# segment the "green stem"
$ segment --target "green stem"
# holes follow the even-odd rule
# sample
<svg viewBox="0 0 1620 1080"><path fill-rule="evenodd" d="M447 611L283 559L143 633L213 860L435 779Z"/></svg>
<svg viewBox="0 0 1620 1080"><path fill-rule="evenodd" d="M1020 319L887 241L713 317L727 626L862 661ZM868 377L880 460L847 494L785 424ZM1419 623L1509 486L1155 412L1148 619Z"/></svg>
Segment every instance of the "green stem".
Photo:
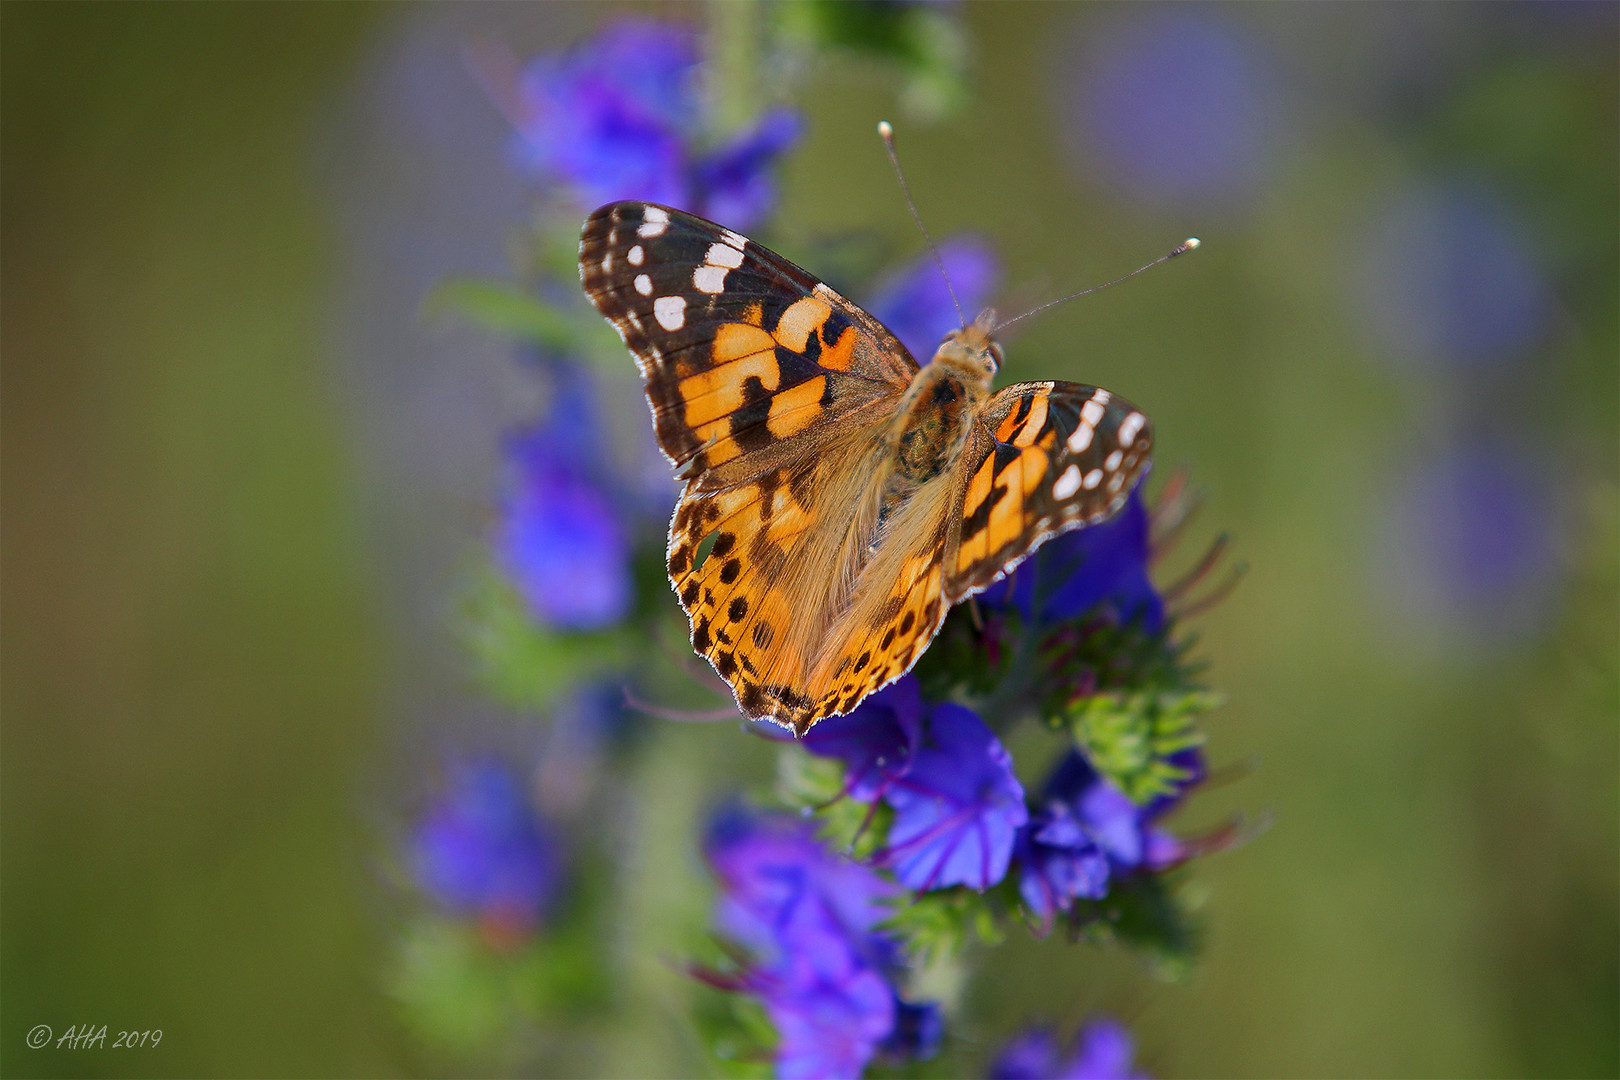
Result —
<svg viewBox="0 0 1620 1080"><path fill-rule="evenodd" d="M707 7L709 42L709 93L713 105L717 133L727 135L743 128L753 119L761 104L756 76L765 43L763 33L763 4L758 0L709 0Z"/></svg>

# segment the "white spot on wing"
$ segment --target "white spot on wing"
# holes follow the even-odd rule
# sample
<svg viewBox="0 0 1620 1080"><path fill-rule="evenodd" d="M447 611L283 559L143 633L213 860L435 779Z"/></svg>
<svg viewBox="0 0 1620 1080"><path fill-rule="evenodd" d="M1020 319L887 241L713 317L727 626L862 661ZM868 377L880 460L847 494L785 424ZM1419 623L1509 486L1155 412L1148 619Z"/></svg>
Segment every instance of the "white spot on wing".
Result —
<svg viewBox="0 0 1620 1080"><path fill-rule="evenodd" d="M636 276L634 280L634 286L637 292L644 296L651 295L653 288L649 275L644 273Z"/></svg>
<svg viewBox="0 0 1620 1080"><path fill-rule="evenodd" d="M1077 465L1071 464L1053 485L1052 493L1058 500L1066 499L1073 495L1081 486L1081 476Z"/></svg>
<svg viewBox="0 0 1620 1080"><path fill-rule="evenodd" d="M652 238L662 235L666 228L669 220L668 215L665 211L657 207L648 206L644 209L642 222L637 229L637 236L644 238Z"/></svg>
<svg viewBox="0 0 1620 1080"><path fill-rule="evenodd" d="M1123 451L1116 449L1109 454L1104 463L1104 467L1111 472L1118 469L1123 457Z"/></svg>
<svg viewBox="0 0 1620 1080"><path fill-rule="evenodd" d="M1145 424L1145 417L1139 412L1132 412L1121 423L1118 433L1119 444L1123 447L1129 448Z"/></svg>
<svg viewBox="0 0 1620 1080"><path fill-rule="evenodd" d="M1083 479L1082 486L1087 490L1095 489L1101 481L1103 476L1103 470L1098 468L1094 468L1087 473Z"/></svg>
<svg viewBox="0 0 1620 1080"><path fill-rule="evenodd" d="M686 302L685 297L675 296L658 297L654 302L654 315L660 326L671 332L681 329L684 325Z"/></svg>
<svg viewBox="0 0 1620 1080"><path fill-rule="evenodd" d="M702 292L710 294L720 294L724 289L725 278L728 271L723 267L706 265L695 269L693 276L693 283L695 288Z"/></svg>
<svg viewBox="0 0 1620 1080"><path fill-rule="evenodd" d="M638 266L642 265L644 258L644 248L639 244L632 247L627 254L628 261L634 266Z"/></svg>
<svg viewBox="0 0 1620 1080"><path fill-rule="evenodd" d="M744 257L743 252L738 248L722 243L716 243L709 247L706 257L706 262L714 266L733 268L741 267Z"/></svg>
<svg viewBox="0 0 1620 1080"><path fill-rule="evenodd" d="M1089 428L1095 427L1105 414L1105 406L1094 397L1081 407L1081 423Z"/></svg>
<svg viewBox="0 0 1620 1080"><path fill-rule="evenodd" d="M1079 453L1088 448L1092 440L1093 434L1093 429L1091 424L1083 422L1079 425L1066 441L1066 447L1070 452Z"/></svg>
<svg viewBox="0 0 1620 1080"><path fill-rule="evenodd" d="M728 229L722 230L724 242L729 245L740 251L743 250L748 241L747 237Z"/></svg>
<svg viewBox="0 0 1620 1080"><path fill-rule="evenodd" d="M612 263L612 249L605 252L600 264L602 272L607 273L611 271Z"/></svg>

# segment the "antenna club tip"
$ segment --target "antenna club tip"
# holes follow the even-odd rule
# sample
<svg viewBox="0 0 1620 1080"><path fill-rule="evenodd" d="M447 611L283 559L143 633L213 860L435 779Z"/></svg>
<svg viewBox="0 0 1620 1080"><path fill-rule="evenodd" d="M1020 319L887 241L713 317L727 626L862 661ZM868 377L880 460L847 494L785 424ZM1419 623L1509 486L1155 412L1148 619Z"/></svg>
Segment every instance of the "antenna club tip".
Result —
<svg viewBox="0 0 1620 1080"><path fill-rule="evenodd" d="M881 138L888 140L893 138L893 130L892 126L887 120L877 122L877 130Z"/></svg>
<svg viewBox="0 0 1620 1080"><path fill-rule="evenodd" d="M1201 245L1201 240L1196 237L1189 237L1182 242L1176 250L1176 254L1188 252L1198 249Z"/></svg>

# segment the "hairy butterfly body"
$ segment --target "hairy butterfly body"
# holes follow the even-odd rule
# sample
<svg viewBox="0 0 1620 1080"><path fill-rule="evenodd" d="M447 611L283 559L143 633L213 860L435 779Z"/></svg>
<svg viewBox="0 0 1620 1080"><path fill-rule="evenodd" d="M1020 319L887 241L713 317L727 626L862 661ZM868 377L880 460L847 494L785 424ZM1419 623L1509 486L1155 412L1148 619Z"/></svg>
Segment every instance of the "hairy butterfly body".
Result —
<svg viewBox="0 0 1620 1080"><path fill-rule="evenodd" d="M669 526L669 577L691 622L693 647L727 680L746 715L770 718L801 735L820 719L843 713L911 668L938 630L951 605L993 584L1052 535L1103 520L1116 511L1150 463L1151 431L1144 413L1105 390L1067 382L1022 383L990 390L1001 359L992 312L946 337L929 364L920 366L882 324L810 274L737 233L678 210L635 201L602 206L585 222L580 248L581 278L588 296L621 335L640 366L658 440L685 485Z"/></svg>

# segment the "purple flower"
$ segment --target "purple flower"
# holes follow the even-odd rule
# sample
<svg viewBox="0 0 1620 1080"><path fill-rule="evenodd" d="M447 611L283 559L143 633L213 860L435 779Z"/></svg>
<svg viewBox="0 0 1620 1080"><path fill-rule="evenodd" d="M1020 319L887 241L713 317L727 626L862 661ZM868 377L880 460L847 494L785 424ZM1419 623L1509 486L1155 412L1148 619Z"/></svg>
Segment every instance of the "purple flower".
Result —
<svg viewBox="0 0 1620 1080"><path fill-rule="evenodd" d="M1127 22L1099 34L1087 32L1080 56L1068 62L1072 80L1065 92L1069 108L1073 159L1123 194L1141 200L1172 204L1232 203L1248 196L1267 174L1279 139L1276 102L1281 100L1269 59L1255 42L1210 11L1181 8L1130 16Z"/></svg>
<svg viewBox="0 0 1620 1080"><path fill-rule="evenodd" d="M943 336L962 325L961 319L973 320L994 292L999 276L998 262L989 247L976 239L959 238L946 241L938 249L963 310L959 316L943 277L931 256L924 254L880 282L867 309L887 326L920 364L928 364Z"/></svg>
<svg viewBox="0 0 1620 1080"><path fill-rule="evenodd" d="M692 171L694 188L701 200L703 215L718 222L734 223L738 228L745 228L765 218L771 210L775 199L773 164L794 146L802 133L803 123L797 114L783 107L765 113L752 129L712 155L695 163Z"/></svg>
<svg viewBox="0 0 1620 1080"><path fill-rule="evenodd" d="M727 985L758 997L779 1036L775 1060L779 1077L857 1077L880 1050L891 1058L927 1056L938 1043L938 1013L900 1002L890 976L898 960L896 944L876 928L896 887L866 867L831 852L815 840L806 821L783 815L754 815L735 808L720 814L711 830L706 854L723 888L715 919L721 931L753 952L753 965Z"/></svg>
<svg viewBox="0 0 1620 1080"><path fill-rule="evenodd" d="M1108 1018L1097 1018L1081 1031L1074 1053L1065 1059L1050 1028L1038 1028L1022 1035L1006 1046L990 1067L991 1080L1144 1080L1147 1074L1132 1068L1133 1048L1129 1032L1118 1022Z"/></svg>
<svg viewBox="0 0 1620 1080"><path fill-rule="evenodd" d="M1184 789L1203 777L1202 754L1195 747L1173 756L1170 760L1190 774L1175 794L1159 797L1141 808L1095 771L1077 751L1070 751L1058 765L1045 786L1046 807L1019 833L1016 851L1021 896L1026 912L1039 923L1038 933L1048 933L1057 913L1070 911L1077 898L1097 899L1107 895L1114 874L1164 870L1188 858L1190 849L1174 836L1151 823L1175 805Z"/></svg>
<svg viewBox="0 0 1620 1080"><path fill-rule="evenodd" d="M1562 576L1565 553L1560 521L1560 493L1555 473L1529 448L1491 439L1474 441L1422 462L1398 488L1383 529L1378 575L1393 603L1419 617L1425 627L1444 626L1484 645L1512 641L1538 630L1550 613Z"/></svg>
<svg viewBox="0 0 1620 1080"><path fill-rule="evenodd" d="M980 595L980 603L992 608L1013 607L1026 619L1047 623L1069 620L1086 614L1101 604L1119 623L1140 619L1145 629L1156 633L1164 624L1164 605L1150 578L1150 518L1137 485L1118 514L1102 523L1073 531L1049 541L1008 576Z"/></svg>
<svg viewBox="0 0 1620 1080"><path fill-rule="evenodd" d="M568 52L536 59L522 75L516 154L522 167L538 179L562 181L589 207L624 198L669 203L745 229L767 213L774 198L772 170L777 159L796 142L802 128L797 114L784 110L768 111L753 127L708 154L697 151L704 123L697 37L692 32L672 24L628 18L612 24L596 38Z"/></svg>
<svg viewBox="0 0 1620 1080"><path fill-rule="evenodd" d="M841 759L846 767L846 794L860 802L870 802L882 796L897 779L909 771L920 739L923 706L916 676L908 675L865 699L852 713L821 720L800 740L805 749L816 755Z"/></svg>
<svg viewBox="0 0 1620 1080"><path fill-rule="evenodd" d="M1109 879L1109 858L1085 830L1071 808L1063 802L1054 802L1035 816L1019 831L1014 852L1020 868L1019 888L1026 910L1040 921L1041 934L1048 932L1057 912L1070 910L1076 898L1099 899L1107 894Z"/></svg>
<svg viewBox="0 0 1620 1080"><path fill-rule="evenodd" d="M1367 229L1358 277L1363 322L1376 337L1379 353L1431 365L1448 362L1473 370L1499 370L1527 358L1547 329L1552 307L1550 291L1525 224L1506 204L1482 191L1461 185L1412 188L1396 197Z"/></svg>
<svg viewBox="0 0 1620 1080"><path fill-rule="evenodd" d="M877 970L852 962L816 972L811 978L763 993L764 1009L780 1036L775 1059L777 1076L783 1080L822 1080L826 1078L859 1077L895 1024L895 998L892 988ZM832 957L845 960L849 954L833 950Z"/></svg>
<svg viewBox="0 0 1620 1080"><path fill-rule="evenodd" d="M1045 787L1046 797L1068 806L1083 833L1107 859L1112 873L1164 869L1185 857L1183 847L1174 837L1152 825L1152 821L1173 806L1175 800L1159 799L1141 808L1098 772L1076 751L1070 751L1054 770ZM1195 749L1183 752L1179 763L1184 763L1194 754L1196 765L1187 765L1195 777L1202 777L1201 754ZM1182 781L1183 792L1192 781Z"/></svg>
<svg viewBox="0 0 1620 1080"><path fill-rule="evenodd" d="M949 703L936 706L928 720L926 740L914 756L909 770L893 782L883 798L896 811L882 858L906 887L923 891L962 883L980 891L1000 881L1006 874L1017 829L1029 819L1022 787L1013 772L1010 755L978 716L964 707Z"/></svg>
<svg viewBox="0 0 1620 1080"><path fill-rule="evenodd" d="M783 815L756 815L732 808L719 815L711 829L707 849L708 859L724 889L716 919L721 931L771 961L791 954L796 931L822 932L824 914L836 932L875 953L889 948L862 940L885 915L881 902L897 891L894 885L863 866L829 851L814 838L805 822ZM806 904L815 909L810 917L803 914Z"/></svg>
<svg viewBox="0 0 1620 1080"><path fill-rule="evenodd" d="M509 491L502 503L493 541L495 558L536 618L558 629L589 630L612 624L627 614L633 598L630 571L630 540L609 486L601 481L592 452L593 412L589 397L577 388L562 390L547 420L529 430L506 438L504 449L510 474Z"/></svg>
<svg viewBox="0 0 1620 1080"><path fill-rule="evenodd" d="M528 931L539 921L558 884L560 865L555 848L526 796L520 779L503 763L487 760L452 767L444 789L419 823L411 840L411 867L417 882L427 894L455 914L477 917L489 929L507 937Z"/></svg>

